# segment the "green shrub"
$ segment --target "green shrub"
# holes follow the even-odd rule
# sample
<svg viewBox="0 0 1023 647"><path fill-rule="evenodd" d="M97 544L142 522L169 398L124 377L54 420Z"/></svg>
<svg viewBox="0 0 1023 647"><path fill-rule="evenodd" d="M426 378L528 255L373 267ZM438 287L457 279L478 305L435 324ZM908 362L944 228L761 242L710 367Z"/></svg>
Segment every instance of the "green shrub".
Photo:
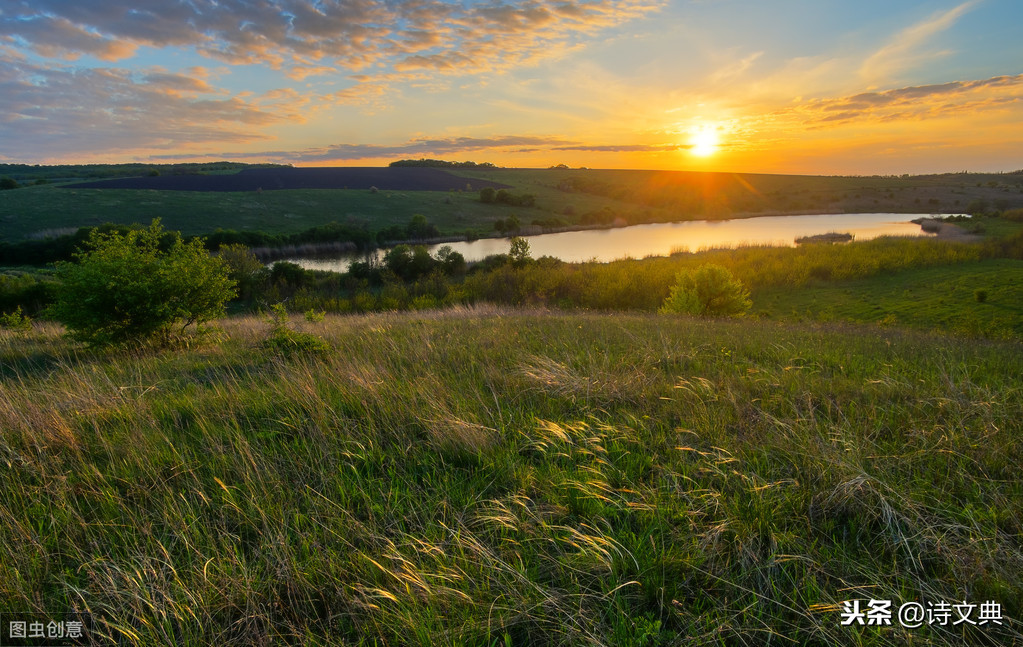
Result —
<svg viewBox="0 0 1023 647"><path fill-rule="evenodd" d="M320 322L324 321L326 315L326 311L318 311L313 308L311 308L305 312L304 315L306 321L312 323Z"/></svg>
<svg viewBox="0 0 1023 647"><path fill-rule="evenodd" d="M1023 208L1010 209L1012 210L1003 211L1000 216L1003 219L1016 222L1023 222Z"/></svg>
<svg viewBox="0 0 1023 647"><path fill-rule="evenodd" d="M191 324L198 326L224 314L224 303L235 295L235 282L229 278L225 261L210 255L199 239L184 243L178 233L164 231L157 219L148 228L106 233L93 231L86 243L86 251L75 254L77 262L58 263L56 274L60 282L55 302L48 310L50 316L65 325L71 337L92 345L136 343L156 338L166 341L175 327L183 331Z"/></svg>
<svg viewBox="0 0 1023 647"><path fill-rule="evenodd" d="M414 214L406 227L407 238L415 240L430 238L439 236L440 232L436 226L428 221L425 216L418 214Z"/></svg>
<svg viewBox="0 0 1023 647"><path fill-rule="evenodd" d="M269 272L265 266L247 246L241 244L233 243L220 247L218 255L225 263L228 270L229 277L236 282L240 299L250 299L258 288L265 280Z"/></svg>
<svg viewBox="0 0 1023 647"><path fill-rule="evenodd" d="M13 312L7 313L0 313L0 329L6 329L21 332L28 332L32 329L31 319L23 314L20 305Z"/></svg>
<svg viewBox="0 0 1023 647"><path fill-rule="evenodd" d="M706 264L694 270L687 270L679 273L659 312L667 314L675 313L705 316L740 316L749 310L752 304L747 289L725 268L715 264Z"/></svg>
<svg viewBox="0 0 1023 647"><path fill-rule="evenodd" d="M314 335L293 330L289 325L287 310L283 304L279 303L271 306L271 311L267 315L267 320L270 326L267 337L263 343L263 348L286 355L298 353L322 353L330 350L329 344L321 338Z"/></svg>

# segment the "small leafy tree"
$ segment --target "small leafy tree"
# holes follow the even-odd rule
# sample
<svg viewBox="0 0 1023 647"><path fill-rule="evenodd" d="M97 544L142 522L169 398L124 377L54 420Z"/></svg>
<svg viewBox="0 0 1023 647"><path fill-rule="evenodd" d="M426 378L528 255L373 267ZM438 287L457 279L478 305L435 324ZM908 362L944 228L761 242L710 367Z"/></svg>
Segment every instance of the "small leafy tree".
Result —
<svg viewBox="0 0 1023 647"><path fill-rule="evenodd" d="M704 316L740 316L749 310L752 304L748 292L739 280L735 279L729 270L717 264L705 264L697 269L680 272L677 277L675 285L671 287L669 295L659 310L663 314L677 313Z"/></svg>
<svg viewBox="0 0 1023 647"><path fill-rule="evenodd" d="M94 345L137 343L156 338L166 341L176 326L183 332L191 324L198 326L224 314L224 303L235 295L235 282L229 278L227 265L222 259L211 256L199 239L185 243L178 233L164 231L157 219L147 228L124 232L92 233L86 243L86 250L75 254L76 262L58 263L56 274L60 282L55 301L49 311L51 316L66 326L72 338Z"/></svg>
<svg viewBox="0 0 1023 647"><path fill-rule="evenodd" d="M522 237L513 237L510 241L511 244L509 254L509 258L513 265L520 267L527 265L532 259L530 253L530 247L528 241Z"/></svg>
<svg viewBox="0 0 1023 647"><path fill-rule="evenodd" d="M444 274L449 275L463 274L466 269L466 262L464 256L460 253L454 250L449 246L445 245L437 251L436 258Z"/></svg>

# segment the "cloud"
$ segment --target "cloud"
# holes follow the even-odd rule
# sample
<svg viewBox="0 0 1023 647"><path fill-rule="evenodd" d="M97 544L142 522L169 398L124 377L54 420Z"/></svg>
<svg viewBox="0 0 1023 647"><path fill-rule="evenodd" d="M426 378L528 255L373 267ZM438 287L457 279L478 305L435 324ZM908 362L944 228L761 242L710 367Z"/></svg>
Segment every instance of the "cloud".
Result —
<svg viewBox="0 0 1023 647"><path fill-rule="evenodd" d="M710 75L709 79L715 83L729 82L734 80L739 77L749 69L754 63L758 59L763 56L764 51L759 51L750 54L719 69Z"/></svg>
<svg viewBox="0 0 1023 647"><path fill-rule="evenodd" d="M665 0L490 0L483 2L452 0L110 0L89 3L77 0L5 0L0 15L0 106L6 110L6 123L18 122L22 129L0 143L0 151L41 151L27 133L40 137L47 150L58 151L60 139L67 143L64 152L142 150L156 146L194 147L217 141L238 142L265 139L265 127L289 118L303 122L313 113L343 104L372 112L393 104L406 90L435 92L450 87L450 77L494 73L562 54L604 28L656 11ZM220 62L269 66L294 81L306 81L304 95L257 97L218 89L219 76L202 67L185 71L150 68L140 71L99 67L87 57L130 67L145 48L189 50ZM339 80L356 83L344 89Z"/></svg>
<svg viewBox="0 0 1023 647"><path fill-rule="evenodd" d="M261 64L288 69L295 79L340 68L350 72L373 67L391 67L403 71L425 69L448 73L460 73L502 69L560 52L568 42L596 31L658 10L655 0L561 0L553 3L536 0L496 0L486 3L427 0L224 0L217 2L194 2L190 0L110 0L100 3L69 0L10 0L0 16L0 39L52 58L74 58L86 53L107 61L129 58L138 47L190 47L207 56L233 64Z"/></svg>
<svg viewBox="0 0 1023 647"><path fill-rule="evenodd" d="M630 145L606 145L584 144L578 144L569 146L559 146L551 149L555 151L573 151L596 152L667 152L688 149L693 146L686 144L652 145L644 145L640 144Z"/></svg>
<svg viewBox="0 0 1023 647"><path fill-rule="evenodd" d="M921 119L968 114L1023 101L1023 74L999 76L981 80L957 81L939 84L906 87L874 92L863 93L837 98L810 101L774 114L794 117L806 125L831 125L848 122L887 122L902 119Z"/></svg>
<svg viewBox="0 0 1023 647"><path fill-rule="evenodd" d="M0 19L0 37L12 44L26 44L34 51L42 56L72 60L85 53L105 61L115 61L133 56L137 48L135 43L114 40L98 35L64 18L47 16L34 16L16 21Z"/></svg>
<svg viewBox="0 0 1023 647"><path fill-rule="evenodd" d="M868 58L861 67L860 74L867 79L884 79L905 68L924 60L933 60L935 53L920 54L916 51L932 37L952 26L956 21L982 0L969 0L949 10L938 12L926 19L899 32L885 45Z"/></svg>
<svg viewBox="0 0 1023 647"><path fill-rule="evenodd" d="M398 145L340 144L297 151L227 152L211 153L202 157L222 159L266 159L290 163L322 163L415 157L449 156L455 154L484 151L508 153L560 152L571 151L600 152L663 152L687 149L689 145L610 145L575 142L552 136L503 135L485 138L463 137L423 139L414 139ZM153 155L152 160L195 159L195 155L185 154Z"/></svg>
<svg viewBox="0 0 1023 647"><path fill-rule="evenodd" d="M52 155L105 153L150 148L170 148L213 142L251 142L264 138L256 129L281 121L298 119L303 98L286 94L282 96L265 95L243 98L215 90L201 79L156 69L134 72L121 69L79 69L68 67L51 68L14 60L0 60L0 121L4 134L0 141L0 154L24 157L30 150L36 159Z"/></svg>
<svg viewBox="0 0 1023 647"><path fill-rule="evenodd" d="M550 146L568 143L561 139L549 137L507 135L485 138L462 137L412 140L403 144L387 146L383 145L339 144L317 149L285 153L286 159L296 162L315 162L342 161L409 156L440 156L475 151L512 148L527 146Z"/></svg>

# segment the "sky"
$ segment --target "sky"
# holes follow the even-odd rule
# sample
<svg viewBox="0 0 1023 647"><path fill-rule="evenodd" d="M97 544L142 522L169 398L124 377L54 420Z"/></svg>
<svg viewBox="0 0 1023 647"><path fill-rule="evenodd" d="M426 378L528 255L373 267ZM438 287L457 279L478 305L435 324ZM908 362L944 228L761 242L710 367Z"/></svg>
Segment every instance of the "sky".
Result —
<svg viewBox="0 0 1023 647"><path fill-rule="evenodd" d="M303 166L377 166L408 157L469 160L509 167L575 167L858 175L1023 170L1023 3L1018 0L675 0L494 0L0 0L0 162L32 164L211 161L277 162Z"/></svg>

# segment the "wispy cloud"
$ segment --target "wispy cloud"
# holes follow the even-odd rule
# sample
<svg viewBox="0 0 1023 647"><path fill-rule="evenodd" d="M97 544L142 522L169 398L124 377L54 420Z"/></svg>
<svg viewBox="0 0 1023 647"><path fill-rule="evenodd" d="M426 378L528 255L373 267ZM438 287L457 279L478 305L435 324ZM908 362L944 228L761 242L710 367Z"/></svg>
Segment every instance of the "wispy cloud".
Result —
<svg viewBox="0 0 1023 647"><path fill-rule="evenodd" d="M886 44L865 60L860 69L860 75L869 81L883 81L904 69L918 63L935 57L935 52L921 52L920 48L934 36L950 28L965 14L979 4L982 0L969 0L951 9L935 13L925 20L904 29L897 34Z"/></svg>
<svg viewBox="0 0 1023 647"><path fill-rule="evenodd" d="M734 61L722 67L710 74L709 78L712 82L717 83L731 81L743 75L754 63L758 59L763 56L764 51L759 51L750 54L740 60Z"/></svg>

